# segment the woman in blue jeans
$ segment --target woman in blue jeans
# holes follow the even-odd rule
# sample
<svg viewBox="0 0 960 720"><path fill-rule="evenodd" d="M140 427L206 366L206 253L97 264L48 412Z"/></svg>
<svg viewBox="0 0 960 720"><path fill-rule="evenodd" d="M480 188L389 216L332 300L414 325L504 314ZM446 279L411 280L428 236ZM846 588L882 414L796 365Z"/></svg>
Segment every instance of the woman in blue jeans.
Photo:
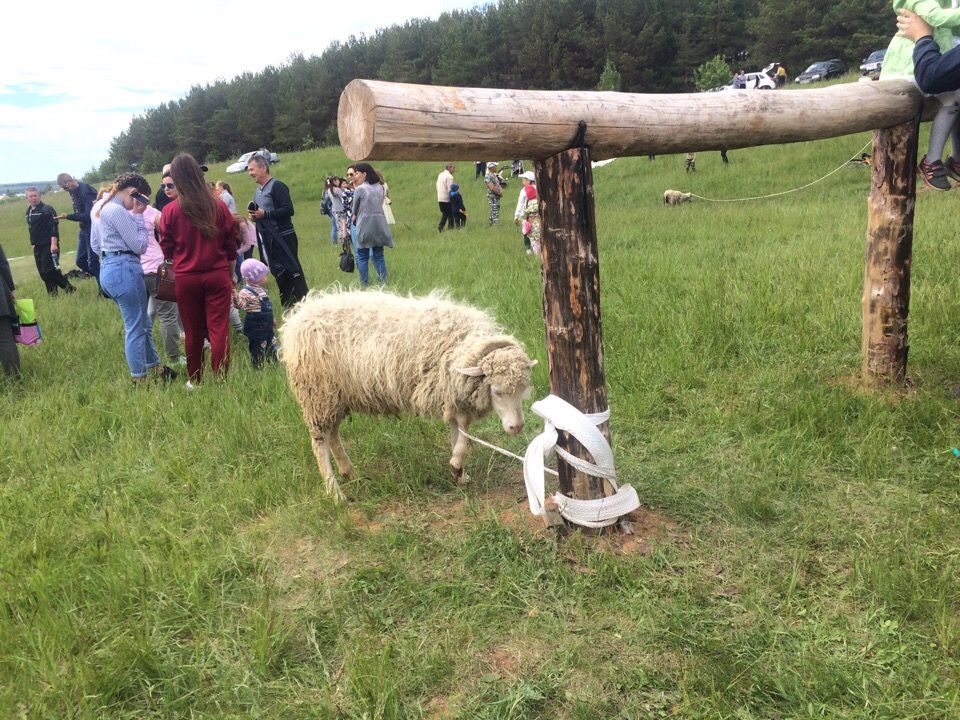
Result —
<svg viewBox="0 0 960 720"><path fill-rule="evenodd" d="M140 258L147 248L148 236L142 215L147 206L135 198L151 195L150 186L142 176L134 173L124 173L118 177L113 187L94 211L91 232L91 248L99 255L101 264L100 280L103 290L117 303L124 325L124 349L130 372L135 383L145 382L151 371L166 381L174 379L178 374L170 368L162 366L153 342L152 327L147 311L148 299Z"/></svg>
<svg viewBox="0 0 960 720"><path fill-rule="evenodd" d="M360 163L354 166L354 182L355 188L352 209L354 222L356 226L357 264L361 285L369 285L368 266L371 256L378 275L378 282L382 285L388 281L383 247L394 247L393 238L383 211L385 191L378 174L372 166L366 163Z"/></svg>

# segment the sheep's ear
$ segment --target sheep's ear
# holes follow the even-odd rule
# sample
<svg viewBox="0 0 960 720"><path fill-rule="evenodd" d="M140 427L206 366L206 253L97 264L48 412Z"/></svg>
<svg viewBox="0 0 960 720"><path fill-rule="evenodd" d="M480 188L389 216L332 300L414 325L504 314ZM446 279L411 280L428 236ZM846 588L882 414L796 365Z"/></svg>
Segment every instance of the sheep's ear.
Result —
<svg viewBox="0 0 960 720"><path fill-rule="evenodd" d="M479 366L474 366L470 367L462 368L457 368L456 371L464 375L471 377L482 377L484 374L482 370Z"/></svg>
<svg viewBox="0 0 960 720"><path fill-rule="evenodd" d="M538 364L538 360L536 359L532 359L528 364L528 368L532 368Z"/></svg>

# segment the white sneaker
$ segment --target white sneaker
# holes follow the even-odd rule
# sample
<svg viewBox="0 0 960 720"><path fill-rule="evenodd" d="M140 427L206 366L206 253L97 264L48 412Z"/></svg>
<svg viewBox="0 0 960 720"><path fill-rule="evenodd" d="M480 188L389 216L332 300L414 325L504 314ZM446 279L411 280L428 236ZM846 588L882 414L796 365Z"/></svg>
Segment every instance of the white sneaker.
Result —
<svg viewBox="0 0 960 720"><path fill-rule="evenodd" d="M196 387L191 381L187 381L185 385L185 389L188 391L194 391Z"/></svg>

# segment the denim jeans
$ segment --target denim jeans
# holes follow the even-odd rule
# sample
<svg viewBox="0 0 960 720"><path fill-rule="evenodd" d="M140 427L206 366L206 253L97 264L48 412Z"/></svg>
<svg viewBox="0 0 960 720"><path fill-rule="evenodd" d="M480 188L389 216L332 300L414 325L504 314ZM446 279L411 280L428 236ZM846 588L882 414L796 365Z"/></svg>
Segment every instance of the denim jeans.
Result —
<svg viewBox="0 0 960 720"><path fill-rule="evenodd" d="M384 285L387 281L387 270L384 257L384 247L374 247L372 248L358 248L356 255L356 262L361 284L366 286L369 282L368 271L368 265L372 251L372 259L378 275L378 282Z"/></svg>
<svg viewBox="0 0 960 720"><path fill-rule="evenodd" d="M336 245L338 242L338 222L337 218L331 210L330 218L331 228L331 235L330 240L332 244Z"/></svg>
<svg viewBox="0 0 960 720"><path fill-rule="evenodd" d="M75 262L78 268L99 280L99 273L100 265L98 255L90 248L90 228L81 226L79 232L77 252Z"/></svg>
<svg viewBox="0 0 960 720"><path fill-rule="evenodd" d="M152 337L152 325L148 316L148 297L139 257L134 255L109 255L101 259L100 268L100 278L102 287L118 305L125 330L124 346L126 358L131 374L135 379L146 376L149 369L158 366L160 362Z"/></svg>
<svg viewBox="0 0 960 720"><path fill-rule="evenodd" d="M358 243L356 235L357 231L356 225L348 221L349 225L349 232L354 251L354 255L357 256L359 255L359 250Z"/></svg>

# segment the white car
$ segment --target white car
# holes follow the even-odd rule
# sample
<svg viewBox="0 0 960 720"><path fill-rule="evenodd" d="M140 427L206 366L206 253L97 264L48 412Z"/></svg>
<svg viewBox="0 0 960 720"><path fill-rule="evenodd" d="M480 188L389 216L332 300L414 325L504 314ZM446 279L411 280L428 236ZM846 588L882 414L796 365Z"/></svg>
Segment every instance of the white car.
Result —
<svg viewBox="0 0 960 720"><path fill-rule="evenodd" d="M226 168L226 173L235 173L247 171L249 161L254 155L259 154L268 156L270 164L274 164L280 161L277 154L264 150L258 150L245 153L234 163L230 165Z"/></svg>
<svg viewBox="0 0 960 720"><path fill-rule="evenodd" d="M751 90L757 89L761 90L776 89L776 82L768 75L764 72L751 72L745 74L746 81L744 89ZM721 90L734 90L733 81L731 84L723 86Z"/></svg>
<svg viewBox="0 0 960 720"><path fill-rule="evenodd" d="M864 61L859 68L861 76L868 77L874 79L878 79L881 71L883 61L885 54L885 50L879 50L871 53Z"/></svg>

